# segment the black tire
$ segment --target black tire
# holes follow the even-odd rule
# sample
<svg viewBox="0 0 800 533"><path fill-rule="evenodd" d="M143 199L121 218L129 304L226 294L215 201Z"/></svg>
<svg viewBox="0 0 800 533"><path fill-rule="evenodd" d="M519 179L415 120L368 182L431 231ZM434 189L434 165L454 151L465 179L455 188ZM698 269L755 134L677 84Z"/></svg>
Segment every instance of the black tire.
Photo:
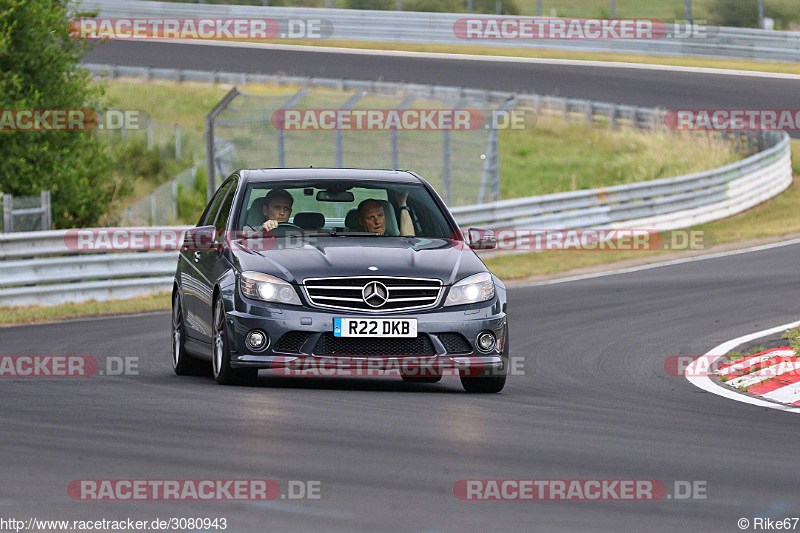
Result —
<svg viewBox="0 0 800 533"><path fill-rule="evenodd" d="M403 381L409 383L436 383L442 380L442 375L434 376L415 376L403 375L401 374Z"/></svg>
<svg viewBox="0 0 800 533"><path fill-rule="evenodd" d="M221 298L217 297L214 302L214 309L212 323L212 368L213 376L218 383L224 385L251 385L256 384L258 369L235 369L231 367L229 342L225 320L224 306Z"/></svg>
<svg viewBox="0 0 800 533"><path fill-rule="evenodd" d="M504 360L504 368L501 373L491 372L487 372L487 375L471 376L466 376L463 372L460 376L461 383L467 393L496 393L501 391L505 386L509 363L510 344L509 339L508 326L506 323L505 340L505 344L502 352L502 356Z"/></svg>
<svg viewBox="0 0 800 533"><path fill-rule="evenodd" d="M173 296L172 309L172 358L173 368L176 374L181 375L207 375L209 370L208 364L193 357L186 352L185 345L186 335L181 300L177 290Z"/></svg>

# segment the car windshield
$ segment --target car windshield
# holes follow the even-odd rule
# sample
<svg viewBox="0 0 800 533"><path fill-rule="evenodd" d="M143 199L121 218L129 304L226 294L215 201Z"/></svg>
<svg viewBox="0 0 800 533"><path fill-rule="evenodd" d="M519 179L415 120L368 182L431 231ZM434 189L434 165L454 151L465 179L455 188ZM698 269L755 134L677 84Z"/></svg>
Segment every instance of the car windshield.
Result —
<svg viewBox="0 0 800 533"><path fill-rule="evenodd" d="M237 230L271 231L277 237L298 233L339 237L372 237L413 236L423 238L449 239L453 234L453 230L431 194L422 184L354 181L318 181L252 183L247 188L239 214Z"/></svg>

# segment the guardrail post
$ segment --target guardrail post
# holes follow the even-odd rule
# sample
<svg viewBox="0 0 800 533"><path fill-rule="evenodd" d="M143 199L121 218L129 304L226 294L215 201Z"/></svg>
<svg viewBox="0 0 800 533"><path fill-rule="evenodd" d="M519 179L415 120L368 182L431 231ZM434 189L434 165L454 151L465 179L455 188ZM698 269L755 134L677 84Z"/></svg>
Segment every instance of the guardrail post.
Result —
<svg viewBox="0 0 800 533"><path fill-rule="evenodd" d="M41 191L40 196L40 200L42 211L42 231L50 230L52 226L52 219L51 204L50 191Z"/></svg>
<svg viewBox="0 0 800 533"><path fill-rule="evenodd" d="M593 102L587 100L586 105L585 112L585 116L587 124L591 125L593 124L593 120L594 110Z"/></svg>
<svg viewBox="0 0 800 533"><path fill-rule="evenodd" d="M9 233L13 232L13 195L3 195L3 204L4 232Z"/></svg>
<svg viewBox="0 0 800 533"><path fill-rule="evenodd" d="M617 123L618 107L616 104L612 104L609 113L609 129L614 132L617 128Z"/></svg>

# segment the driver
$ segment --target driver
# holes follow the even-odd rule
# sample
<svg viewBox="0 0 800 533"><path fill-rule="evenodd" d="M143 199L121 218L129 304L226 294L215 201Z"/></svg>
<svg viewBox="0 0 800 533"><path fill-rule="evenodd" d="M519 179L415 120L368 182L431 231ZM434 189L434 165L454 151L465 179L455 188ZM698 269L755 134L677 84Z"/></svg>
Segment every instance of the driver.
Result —
<svg viewBox="0 0 800 533"><path fill-rule="evenodd" d="M290 193L283 189L272 189L265 197L263 205L263 214L267 220L262 224L261 228L267 231L271 231L277 227L279 223L283 223L288 222L292 211L293 199Z"/></svg>
<svg viewBox="0 0 800 533"><path fill-rule="evenodd" d="M364 231L384 235L386 230L386 220L384 210L381 204L376 199L368 199L363 201L358 205L359 223ZM396 196L400 210L400 234L403 236L414 236L415 234L408 208L406 204L408 195L407 193L396 193Z"/></svg>

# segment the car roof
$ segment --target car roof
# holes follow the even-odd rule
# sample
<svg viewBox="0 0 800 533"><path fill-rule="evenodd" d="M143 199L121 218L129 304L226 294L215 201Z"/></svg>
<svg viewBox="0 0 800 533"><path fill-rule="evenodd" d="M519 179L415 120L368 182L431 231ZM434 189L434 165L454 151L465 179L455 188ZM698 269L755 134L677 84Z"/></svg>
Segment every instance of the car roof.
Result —
<svg viewBox="0 0 800 533"><path fill-rule="evenodd" d="M363 169L322 168L275 168L271 169L248 169L239 171L243 180L250 183L285 181L314 180L335 181L353 180L376 181L383 181L389 183L421 183L421 179L410 171L396 170Z"/></svg>

